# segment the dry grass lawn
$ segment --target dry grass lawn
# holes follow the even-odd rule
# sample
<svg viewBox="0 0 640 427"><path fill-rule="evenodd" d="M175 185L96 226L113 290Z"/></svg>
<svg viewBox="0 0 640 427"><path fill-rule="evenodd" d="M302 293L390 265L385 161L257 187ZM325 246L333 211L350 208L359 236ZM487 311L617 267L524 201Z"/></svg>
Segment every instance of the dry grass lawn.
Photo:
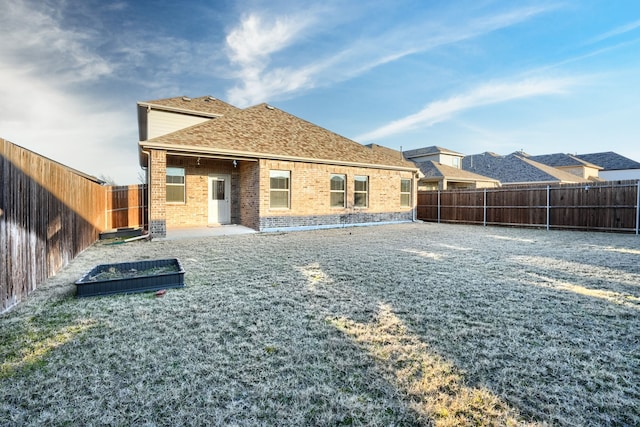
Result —
<svg viewBox="0 0 640 427"><path fill-rule="evenodd" d="M427 224L404 224L276 234L265 234L92 246L13 311L0 317L0 425L361 425L365 426L458 425L640 425L640 237L630 235ZM169 290L163 298L152 293L76 299L74 281L98 263L177 257L186 269L186 288Z"/></svg>

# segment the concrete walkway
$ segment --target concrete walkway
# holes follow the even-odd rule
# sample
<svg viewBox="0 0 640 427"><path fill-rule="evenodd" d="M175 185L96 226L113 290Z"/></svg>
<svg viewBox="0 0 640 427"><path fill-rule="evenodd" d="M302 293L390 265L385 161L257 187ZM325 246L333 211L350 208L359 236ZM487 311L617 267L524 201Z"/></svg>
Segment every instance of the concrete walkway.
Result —
<svg viewBox="0 0 640 427"><path fill-rule="evenodd" d="M250 228L239 225L221 225L219 226L197 227L187 227L171 228L167 229L167 234L165 238L156 238L159 240L177 240L193 238L211 237L233 235L257 233L256 231Z"/></svg>

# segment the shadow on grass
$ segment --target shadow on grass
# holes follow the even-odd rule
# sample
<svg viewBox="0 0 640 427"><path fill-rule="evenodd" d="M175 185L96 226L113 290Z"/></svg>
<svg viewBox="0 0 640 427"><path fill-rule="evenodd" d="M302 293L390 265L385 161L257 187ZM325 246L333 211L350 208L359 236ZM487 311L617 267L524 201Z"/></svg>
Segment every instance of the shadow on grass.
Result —
<svg viewBox="0 0 640 427"><path fill-rule="evenodd" d="M521 425L522 421L515 410L485 388L473 388L464 385L463 374L451 363L429 350L428 346L410 332L387 304L380 304L378 313L372 323L359 323L343 317L328 319L329 323L353 339L373 357L397 388L409 397L409 406L426 422L433 422L436 426L481 425L497 425L510 426Z"/></svg>
<svg viewBox="0 0 640 427"><path fill-rule="evenodd" d="M0 332L0 380L11 377L22 372L26 372L43 367L52 351L68 343L94 326L95 322L84 319L73 319L70 315L63 313L57 313L52 315L45 310L45 315L30 316L12 328L6 328Z"/></svg>

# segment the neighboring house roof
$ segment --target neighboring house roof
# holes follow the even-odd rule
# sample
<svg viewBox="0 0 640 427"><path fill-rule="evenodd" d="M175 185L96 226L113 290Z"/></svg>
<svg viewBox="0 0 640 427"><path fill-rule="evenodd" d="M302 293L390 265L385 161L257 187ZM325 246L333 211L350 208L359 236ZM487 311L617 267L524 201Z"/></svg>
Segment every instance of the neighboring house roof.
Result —
<svg viewBox="0 0 640 427"><path fill-rule="evenodd" d="M607 152L603 152L586 154L580 154L575 156L583 160L600 166L605 170L617 170L640 169L640 163L616 153L611 151Z"/></svg>
<svg viewBox="0 0 640 427"><path fill-rule="evenodd" d="M424 179L435 178L445 178L449 180L472 182L482 181L485 182L498 182L498 180L461 169L446 165L433 161L417 162L417 164L420 168L420 170L424 175Z"/></svg>
<svg viewBox="0 0 640 427"><path fill-rule="evenodd" d="M595 164L590 163L590 162L569 154L559 153L555 153L553 154L542 155L534 156L529 156L528 158L535 161L549 166L558 167L564 167L577 166L588 167L598 169L602 169L601 167Z"/></svg>
<svg viewBox="0 0 640 427"><path fill-rule="evenodd" d="M415 163L405 160L399 152L379 146L367 147L267 104L259 104L203 123L145 141L139 142L142 147L157 148L181 152L204 153L249 158L266 158L350 165L352 164L418 171Z"/></svg>
<svg viewBox="0 0 640 427"><path fill-rule="evenodd" d="M415 157L423 156L433 154L449 154L453 155L464 156L464 154L460 153L437 146L428 146L430 147L425 147L411 150L403 151L403 155L408 159Z"/></svg>
<svg viewBox="0 0 640 427"><path fill-rule="evenodd" d="M465 157L462 163L463 169L499 180L503 184L528 183L553 182L567 182L571 183L582 182L590 182L589 180L578 176L535 161L516 153L505 156L500 156L493 153L484 153Z"/></svg>
<svg viewBox="0 0 640 427"><path fill-rule="evenodd" d="M239 111L240 109L232 105L211 96L206 96L195 98L191 98L183 96L181 97L168 98L150 101L138 102L138 106L148 106L168 111L183 112L192 114L199 113L198 115L214 116L220 116L233 113Z"/></svg>

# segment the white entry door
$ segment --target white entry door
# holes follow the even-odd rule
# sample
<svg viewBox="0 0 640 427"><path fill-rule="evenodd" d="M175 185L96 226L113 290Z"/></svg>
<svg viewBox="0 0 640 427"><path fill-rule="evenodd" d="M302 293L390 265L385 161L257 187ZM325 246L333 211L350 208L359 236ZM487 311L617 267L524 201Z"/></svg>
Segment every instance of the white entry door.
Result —
<svg viewBox="0 0 640 427"><path fill-rule="evenodd" d="M208 222L211 224L228 224L230 221L230 175L209 175L209 201L208 205L209 217Z"/></svg>

